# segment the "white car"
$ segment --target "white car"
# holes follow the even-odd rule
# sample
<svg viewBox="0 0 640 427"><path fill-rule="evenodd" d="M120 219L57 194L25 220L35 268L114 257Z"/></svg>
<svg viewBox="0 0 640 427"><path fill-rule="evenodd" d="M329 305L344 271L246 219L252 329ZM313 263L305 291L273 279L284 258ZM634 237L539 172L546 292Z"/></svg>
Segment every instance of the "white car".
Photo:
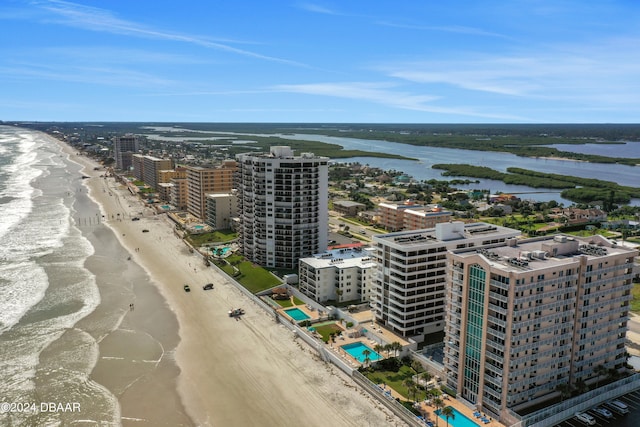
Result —
<svg viewBox="0 0 640 427"><path fill-rule="evenodd" d="M601 406L594 408L592 411L597 414L605 418L610 419L613 417L613 414L607 409Z"/></svg>
<svg viewBox="0 0 640 427"><path fill-rule="evenodd" d="M586 413L576 412L575 414L575 418L584 423L588 425L595 425L596 421L594 417Z"/></svg>

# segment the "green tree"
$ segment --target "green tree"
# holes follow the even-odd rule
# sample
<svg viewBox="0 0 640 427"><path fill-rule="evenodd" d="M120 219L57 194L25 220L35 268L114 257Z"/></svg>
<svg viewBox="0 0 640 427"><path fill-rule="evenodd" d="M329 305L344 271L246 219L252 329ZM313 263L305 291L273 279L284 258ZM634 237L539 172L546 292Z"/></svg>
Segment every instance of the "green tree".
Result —
<svg viewBox="0 0 640 427"><path fill-rule="evenodd" d="M443 401L441 398L437 397L435 397L432 402L437 411L441 409L443 406ZM438 416L436 416L436 427L438 424Z"/></svg>
<svg viewBox="0 0 640 427"><path fill-rule="evenodd" d="M364 349L362 353L364 356L364 361L363 365L367 367L370 361L370 359L369 357L371 353L371 351L367 349Z"/></svg>
<svg viewBox="0 0 640 427"><path fill-rule="evenodd" d="M424 371L420 376L420 377L424 382L424 387L425 391L427 390L429 381L433 378L432 374L428 372Z"/></svg>
<svg viewBox="0 0 640 427"><path fill-rule="evenodd" d="M415 381L411 378L407 378L403 380L402 384L407 390L408 397L410 397L411 393L416 387Z"/></svg>
<svg viewBox="0 0 640 427"><path fill-rule="evenodd" d="M575 390L578 394L582 394L587 392L588 390L589 392L589 387L586 383L582 378L580 378L576 380L575 385Z"/></svg>
<svg viewBox="0 0 640 427"><path fill-rule="evenodd" d="M374 351L379 354L383 354L382 353L386 347L378 343L374 347Z"/></svg>
<svg viewBox="0 0 640 427"><path fill-rule="evenodd" d="M571 396L572 388L570 384L566 383L561 383L563 384L558 384L555 389L560 393L561 401Z"/></svg>
<svg viewBox="0 0 640 427"><path fill-rule="evenodd" d="M448 427L449 418L454 419L455 419L455 413L453 412L453 408L449 406L446 407L441 410L441 414L445 417L447 423L447 427Z"/></svg>
<svg viewBox="0 0 640 427"><path fill-rule="evenodd" d="M594 368L594 372L597 376L596 387L597 389L599 386L600 377L606 375L607 375L608 371L606 367L602 364L598 365Z"/></svg>

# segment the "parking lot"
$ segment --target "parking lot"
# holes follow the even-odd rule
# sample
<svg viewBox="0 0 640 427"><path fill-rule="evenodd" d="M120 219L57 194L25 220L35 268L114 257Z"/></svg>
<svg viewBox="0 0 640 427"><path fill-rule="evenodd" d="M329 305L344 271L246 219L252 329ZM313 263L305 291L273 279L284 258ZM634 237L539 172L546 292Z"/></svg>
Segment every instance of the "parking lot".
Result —
<svg viewBox="0 0 640 427"><path fill-rule="evenodd" d="M629 407L629 413L624 415L611 411L612 415L612 418L608 419L594 411L592 409L584 411L593 417L596 421L595 426L624 427L636 427L640 426L640 389L631 393L622 396L617 399L625 404ZM558 425L558 427L583 427L587 425L586 423L580 421L574 417ZM605 405L602 405L606 408L609 408Z"/></svg>

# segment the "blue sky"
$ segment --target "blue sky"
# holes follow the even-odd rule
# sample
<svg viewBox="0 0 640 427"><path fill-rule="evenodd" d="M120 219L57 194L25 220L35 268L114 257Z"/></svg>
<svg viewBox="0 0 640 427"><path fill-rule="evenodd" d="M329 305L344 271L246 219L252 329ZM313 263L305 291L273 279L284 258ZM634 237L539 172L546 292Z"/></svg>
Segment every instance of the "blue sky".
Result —
<svg viewBox="0 0 640 427"><path fill-rule="evenodd" d="M85 121L310 122L431 123L640 123L640 3L634 0L565 1L561 0L394 1L380 0L320 1L118 0L103 1L3 0L0 5L0 120Z"/></svg>

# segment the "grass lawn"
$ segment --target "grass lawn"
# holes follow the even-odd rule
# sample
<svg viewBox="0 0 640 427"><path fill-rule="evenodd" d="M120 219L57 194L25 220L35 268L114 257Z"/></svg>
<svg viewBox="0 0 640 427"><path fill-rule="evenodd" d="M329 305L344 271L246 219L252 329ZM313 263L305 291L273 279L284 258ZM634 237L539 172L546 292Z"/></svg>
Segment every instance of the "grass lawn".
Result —
<svg viewBox="0 0 640 427"><path fill-rule="evenodd" d="M241 255L233 255L227 258L227 260L230 264L238 264L234 266L241 272L238 276L233 275L235 271L231 265L225 265L221 267L223 271L236 280L254 294L280 284L281 282L278 278L272 275L269 271L250 262L245 260Z"/></svg>
<svg viewBox="0 0 640 427"><path fill-rule="evenodd" d="M415 375L415 371L410 366L403 365L397 372L389 371L375 371L366 373L367 378L376 384L381 384L383 383L392 388L407 399L412 399L413 401L414 396L409 396L407 389L403 384L403 380L410 378ZM419 389L415 397L416 401L424 400L426 397L426 393L423 389Z"/></svg>
<svg viewBox="0 0 640 427"><path fill-rule="evenodd" d="M282 307L291 307L294 305L305 305L304 301L303 301L298 298L294 296L293 299L293 303L292 303L290 298L285 300L273 300L277 303Z"/></svg>
<svg viewBox="0 0 640 427"><path fill-rule="evenodd" d="M326 344L329 340L331 332L342 332L343 330L341 327L334 323L335 324L330 324L317 327L315 329L322 337L323 340Z"/></svg>
<svg viewBox="0 0 640 427"><path fill-rule="evenodd" d="M237 233L230 230L218 230L216 231L208 233L188 235L187 240L195 247L199 247L206 243L219 242L225 242L233 240L237 237Z"/></svg>
<svg viewBox="0 0 640 427"><path fill-rule="evenodd" d="M632 294L633 298L631 302L631 311L637 314L640 314L640 283L635 283L632 289Z"/></svg>
<svg viewBox="0 0 640 427"><path fill-rule="evenodd" d="M289 299L281 300L274 299L272 298L277 304L284 308L290 307L294 306L293 305L290 298Z"/></svg>

